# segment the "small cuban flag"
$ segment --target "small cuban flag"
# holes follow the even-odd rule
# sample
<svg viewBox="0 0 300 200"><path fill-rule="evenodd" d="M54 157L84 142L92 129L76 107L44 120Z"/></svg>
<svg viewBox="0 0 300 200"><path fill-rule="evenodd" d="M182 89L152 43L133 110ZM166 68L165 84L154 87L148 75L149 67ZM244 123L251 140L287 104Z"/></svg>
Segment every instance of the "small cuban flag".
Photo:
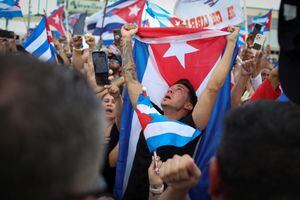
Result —
<svg viewBox="0 0 300 200"><path fill-rule="evenodd" d="M143 130L149 151L152 152L158 148L162 146L173 146L180 147L184 146L191 141L201 134L201 129L195 129L192 127L176 120L168 120L165 116L160 114L153 106L149 98L146 93L146 87L143 87L143 92L139 96L137 103L137 109L136 111L141 125Z"/></svg>

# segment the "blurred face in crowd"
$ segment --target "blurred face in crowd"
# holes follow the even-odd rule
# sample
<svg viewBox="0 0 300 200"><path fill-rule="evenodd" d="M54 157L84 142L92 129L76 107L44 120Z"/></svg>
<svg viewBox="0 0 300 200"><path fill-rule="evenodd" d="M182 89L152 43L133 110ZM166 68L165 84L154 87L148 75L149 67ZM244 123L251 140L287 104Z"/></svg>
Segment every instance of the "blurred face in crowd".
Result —
<svg viewBox="0 0 300 200"><path fill-rule="evenodd" d="M262 79L263 82L266 78L268 78L270 74L270 70L268 69L263 69L261 73Z"/></svg>
<svg viewBox="0 0 300 200"><path fill-rule="evenodd" d="M106 94L103 99L102 102L102 108L104 109L105 117L109 120L113 120L115 117L115 101L113 97L111 95L107 94Z"/></svg>
<svg viewBox="0 0 300 200"><path fill-rule="evenodd" d="M176 110L180 110L184 108L187 108L188 105L191 105L188 93L189 91L187 87L181 84L175 84L169 88L166 94L161 103L162 108L167 107L171 107L175 109Z"/></svg>
<svg viewBox="0 0 300 200"><path fill-rule="evenodd" d="M114 73L118 72L120 68L120 62L118 60L111 58L113 59L109 59L109 68L113 70Z"/></svg>

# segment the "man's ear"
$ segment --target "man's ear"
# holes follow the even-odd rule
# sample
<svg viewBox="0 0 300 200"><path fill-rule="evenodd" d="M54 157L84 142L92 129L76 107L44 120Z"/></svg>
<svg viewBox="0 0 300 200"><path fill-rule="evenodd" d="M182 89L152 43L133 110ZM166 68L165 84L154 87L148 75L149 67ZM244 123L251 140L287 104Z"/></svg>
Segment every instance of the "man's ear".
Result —
<svg viewBox="0 0 300 200"><path fill-rule="evenodd" d="M222 199L222 183L220 173L219 163L216 157L213 157L210 164L209 174L210 182L209 188L209 192L212 197L212 199Z"/></svg>
<svg viewBox="0 0 300 200"><path fill-rule="evenodd" d="M185 104L184 107L185 109L189 111L193 110L193 104L189 102Z"/></svg>

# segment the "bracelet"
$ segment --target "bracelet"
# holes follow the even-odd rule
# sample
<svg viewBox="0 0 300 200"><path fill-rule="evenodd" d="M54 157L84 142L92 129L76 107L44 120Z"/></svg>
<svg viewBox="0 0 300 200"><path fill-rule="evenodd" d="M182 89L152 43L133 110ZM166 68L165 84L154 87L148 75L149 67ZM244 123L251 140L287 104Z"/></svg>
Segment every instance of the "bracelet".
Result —
<svg viewBox="0 0 300 200"><path fill-rule="evenodd" d="M151 185L150 184L149 190L150 192L153 196L162 194L164 191L164 184L162 184L160 188L156 188Z"/></svg>
<svg viewBox="0 0 300 200"><path fill-rule="evenodd" d="M74 47L73 50L74 51L78 52L82 52L82 49L78 49Z"/></svg>

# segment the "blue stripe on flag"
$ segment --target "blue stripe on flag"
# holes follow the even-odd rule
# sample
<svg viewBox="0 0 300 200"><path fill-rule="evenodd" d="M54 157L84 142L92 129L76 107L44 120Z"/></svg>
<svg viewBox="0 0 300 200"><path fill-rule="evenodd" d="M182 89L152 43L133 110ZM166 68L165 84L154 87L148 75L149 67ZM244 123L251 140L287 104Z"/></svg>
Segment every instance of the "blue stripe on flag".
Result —
<svg viewBox="0 0 300 200"><path fill-rule="evenodd" d="M128 91L126 90L124 98L121 123L119 143L119 152L116 170L116 177L114 190L114 194L118 200L122 199L122 195L124 178L126 170L126 161L127 161L129 141L131 129L131 121L133 114L133 110L129 96ZM138 78L141 83L147 65L149 54L148 49L148 45L135 40L133 51L133 55L138 73ZM141 54L141 48L145 51Z"/></svg>
<svg viewBox="0 0 300 200"><path fill-rule="evenodd" d="M25 42L21 45L26 49L35 39L37 39L45 29L46 25L46 19L43 17L41 21L37 27L36 27L34 31L26 41L23 41Z"/></svg>
<svg viewBox="0 0 300 200"><path fill-rule="evenodd" d="M197 129L192 137L187 137L181 136L177 134L173 133L165 133L158 136L151 137L146 140L149 150L152 152L158 148L158 147L170 145L179 147L183 147L184 146L191 141L200 135L201 132L198 130Z"/></svg>
<svg viewBox="0 0 300 200"><path fill-rule="evenodd" d="M227 77L225 82L222 88L219 92L213 109L211 115L210 119L200 141L199 146L195 154L194 159L197 165L200 169L202 174L201 179L197 185L189 192L191 199L204 200L209 200L211 199L208 193L209 179L208 175L209 167L209 162L215 154L222 135L223 128L222 124L224 115L229 111L230 107L230 82L231 75L230 77L230 73ZM235 59L238 53L238 46L236 46L232 62L231 67L234 65Z"/></svg>
<svg viewBox="0 0 300 200"><path fill-rule="evenodd" d="M50 45L48 41L45 41L41 46L32 53L33 56L38 58L39 57L45 53L50 47Z"/></svg>

